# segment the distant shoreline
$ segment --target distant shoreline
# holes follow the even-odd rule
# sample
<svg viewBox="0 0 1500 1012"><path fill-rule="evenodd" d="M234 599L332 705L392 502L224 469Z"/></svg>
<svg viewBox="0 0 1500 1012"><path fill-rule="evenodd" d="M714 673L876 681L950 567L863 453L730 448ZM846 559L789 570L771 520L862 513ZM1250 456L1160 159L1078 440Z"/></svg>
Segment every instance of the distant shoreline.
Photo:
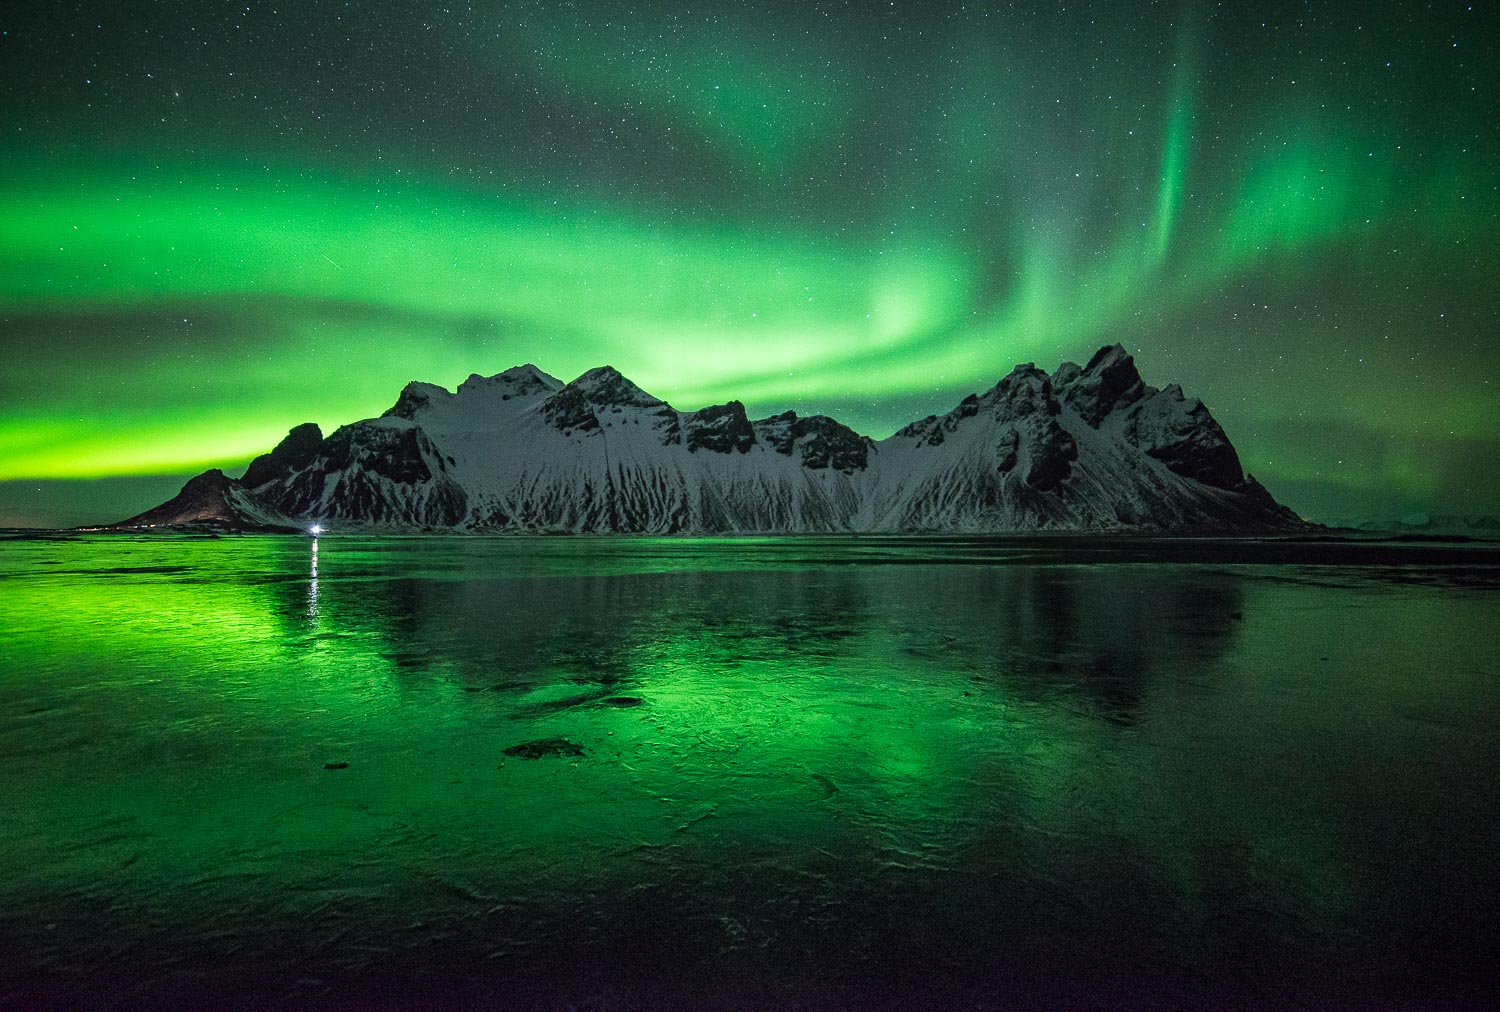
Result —
<svg viewBox="0 0 1500 1012"><path fill-rule="evenodd" d="M835 559L848 564L943 565L1105 565L1138 564L1321 566L1364 568L1467 567L1494 571L1485 577L1500 587L1500 541L1420 535L1378 536L1368 532L1328 530L1316 533L1244 535L1144 532L1087 532L800 534L729 533L720 535L585 533L561 535L443 531L335 531L314 537L305 533L192 530L76 530L0 529L0 541L95 541L104 539L166 541L291 539L340 543L403 542L489 542L531 547L574 544L628 549L632 545L670 546L685 552L720 545L748 548L758 544L769 548L826 548ZM931 546L932 554L900 557L880 554L880 547L910 548Z"/></svg>

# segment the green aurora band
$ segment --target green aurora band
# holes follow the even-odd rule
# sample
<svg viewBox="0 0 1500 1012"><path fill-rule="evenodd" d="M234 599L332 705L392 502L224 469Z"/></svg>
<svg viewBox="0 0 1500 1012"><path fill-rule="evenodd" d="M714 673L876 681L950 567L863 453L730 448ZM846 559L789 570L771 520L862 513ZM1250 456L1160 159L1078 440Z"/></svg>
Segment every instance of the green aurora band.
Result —
<svg viewBox="0 0 1500 1012"><path fill-rule="evenodd" d="M1215 410L1252 470L1295 508L1323 517L1375 502L1390 509L1494 506L1500 460L1493 351L1500 216L1491 50L1473 56L1460 36L1472 15L1425 27L1424 40L1459 38L1447 51L1401 39L1400 25L1369 26L1316 58L1250 16L1185 14L1177 26L1104 7L1080 28L1037 15L990 19L856 18L822 29L804 12L778 31L754 17L614 17L607 9L522 5L525 14L477 14L440 30L473 99L522 87L540 103L513 128L459 108L379 107L370 83L411 84L418 68L364 65L324 132L270 130L230 100L248 89L283 120L316 89L278 62L187 112L175 108L229 65L250 73L243 43L196 70L186 57L127 40L114 92L63 65L0 118L8 154L0 171L0 336L8 360L0 395L0 524L10 517L3 490L35 480L166 474L241 464L303 419L330 427L384 410L410 378L447 384L529 360L565 379L606 362L683 409L738 397L753 413L825 411L877 437L993 382L1022 360L1048 367L1118 339L1138 355L1148 382L1180 382ZM1294 25L1332 41L1358 17L1330 9ZM46 36L12 29L4 44L36 60ZM149 130L153 102L176 109ZM294 25L261 26L263 42Z"/></svg>

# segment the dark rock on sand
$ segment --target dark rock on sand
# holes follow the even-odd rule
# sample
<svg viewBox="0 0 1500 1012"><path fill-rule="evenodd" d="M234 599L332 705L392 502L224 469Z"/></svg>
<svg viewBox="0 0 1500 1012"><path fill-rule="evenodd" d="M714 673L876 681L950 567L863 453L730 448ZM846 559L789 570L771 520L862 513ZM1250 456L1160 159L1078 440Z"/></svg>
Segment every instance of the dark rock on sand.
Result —
<svg viewBox="0 0 1500 1012"><path fill-rule="evenodd" d="M565 738L555 737L525 742L505 748L503 752L507 755L525 759L537 759L549 756L584 756L583 747Z"/></svg>

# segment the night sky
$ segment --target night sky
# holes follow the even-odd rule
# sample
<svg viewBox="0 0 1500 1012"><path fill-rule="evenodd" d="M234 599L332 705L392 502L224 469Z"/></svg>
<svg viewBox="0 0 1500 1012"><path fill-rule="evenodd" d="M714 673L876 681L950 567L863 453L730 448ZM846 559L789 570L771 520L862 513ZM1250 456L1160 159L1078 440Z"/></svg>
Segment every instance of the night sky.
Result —
<svg viewBox="0 0 1500 1012"><path fill-rule="evenodd" d="M729 3L228 3L7 4L0 28L0 525L114 520L167 497L188 472L243 463L305 419L332 426L383 411L411 378L449 385L528 361L566 380L606 362L683 410L739 397L754 416L787 409L831 414L876 438L991 385L1020 361L1051 368L1119 340L1151 383L1178 382L1210 406L1253 471L1282 501L1315 520L1500 510L1500 64L1495 6L1481 3Z"/></svg>

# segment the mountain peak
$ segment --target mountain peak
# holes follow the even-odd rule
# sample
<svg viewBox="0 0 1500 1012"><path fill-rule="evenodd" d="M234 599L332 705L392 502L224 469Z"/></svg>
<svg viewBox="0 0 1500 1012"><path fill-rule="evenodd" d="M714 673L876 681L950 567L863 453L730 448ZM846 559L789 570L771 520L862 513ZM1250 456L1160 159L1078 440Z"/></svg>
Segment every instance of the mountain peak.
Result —
<svg viewBox="0 0 1500 1012"><path fill-rule="evenodd" d="M495 388L511 396L521 396L539 391L555 391L562 388L562 382L546 373L533 364L528 363L515 366L490 376L473 373L456 389L459 395Z"/></svg>
<svg viewBox="0 0 1500 1012"><path fill-rule="evenodd" d="M526 363L506 369L496 377L514 381L519 380L540 380L561 386L561 382L551 376L532 363Z"/></svg>
<svg viewBox="0 0 1500 1012"><path fill-rule="evenodd" d="M1060 409L1054 395L1052 381L1048 374L1031 363L1022 363L1006 376L982 398L985 405L1003 406L1008 415L1014 418L1023 418L1032 414L1056 415Z"/></svg>
<svg viewBox="0 0 1500 1012"><path fill-rule="evenodd" d="M1095 371L1109 368L1122 361L1133 364L1133 358L1119 342L1099 348L1084 367L1084 372Z"/></svg>
<svg viewBox="0 0 1500 1012"><path fill-rule="evenodd" d="M279 527L250 517L243 508L244 498L240 484L226 475L221 469L212 468L190 479L176 496L159 506L110 526L116 529L132 529L178 527L201 527L226 530L252 530Z"/></svg>
<svg viewBox="0 0 1500 1012"><path fill-rule="evenodd" d="M382 415L386 417L395 417L413 420L417 413L435 401L453 397L452 393L445 388L435 384L419 381L410 381L402 390L396 403Z"/></svg>
<svg viewBox="0 0 1500 1012"><path fill-rule="evenodd" d="M1148 392L1136 368L1133 358L1119 343L1099 348L1082 369L1065 366L1059 369L1055 380L1061 400L1073 408L1092 428L1098 428L1104 418L1117 408L1135 403Z"/></svg>
<svg viewBox="0 0 1500 1012"><path fill-rule="evenodd" d="M323 444L323 435L317 423L307 422L292 428L279 444L270 452L254 458L240 481L247 488L255 488L304 466L316 456Z"/></svg>
<svg viewBox="0 0 1500 1012"><path fill-rule="evenodd" d="M588 370L563 388L564 391L573 390L579 391L590 403L603 406L636 406L647 407L660 405L664 402L643 390L612 366L605 365Z"/></svg>
<svg viewBox="0 0 1500 1012"><path fill-rule="evenodd" d="M598 410L618 411L626 407L671 409L665 402L647 393L610 365L590 369L549 397L543 405L543 411L554 426L565 431L577 430L590 431L599 429Z"/></svg>

